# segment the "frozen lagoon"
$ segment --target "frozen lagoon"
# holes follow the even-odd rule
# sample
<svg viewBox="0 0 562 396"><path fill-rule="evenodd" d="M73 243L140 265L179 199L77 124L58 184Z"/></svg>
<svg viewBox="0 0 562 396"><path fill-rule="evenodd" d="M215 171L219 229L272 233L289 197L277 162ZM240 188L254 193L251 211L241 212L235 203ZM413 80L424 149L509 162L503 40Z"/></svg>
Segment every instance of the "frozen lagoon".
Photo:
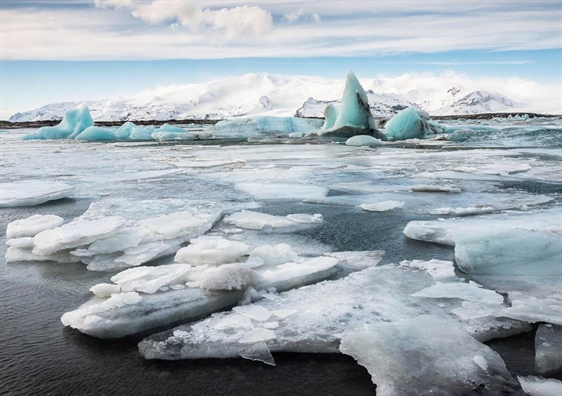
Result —
<svg viewBox="0 0 562 396"><path fill-rule="evenodd" d="M556 212L560 204L560 140L551 142L558 125L530 125L500 124L501 138L490 132L484 139L453 143L436 140L406 141L402 146L390 144L374 149L325 144L202 146L196 144L88 143L56 141L19 141L17 132L2 133L3 183L38 179L66 183L76 190L74 197L34 207L8 208L1 211L3 230L9 222L39 213L60 216L67 222L83 214L91 203L125 199L133 203L148 199L173 199L260 205L252 210L278 216L300 213L323 214L323 224L310 228L252 230L219 221L209 233L251 245L287 243L300 254L313 256L332 251L384 250L386 254L380 265L407 260L454 259L454 249L403 238L402 231L410 221L431 221L463 215L493 216L493 222L521 213L539 219L544 210ZM356 379L339 392L374 393L368 374L343 357L286 357L274 353L278 366L271 371L239 361L180 363L140 363L134 342L120 346L93 340L62 327L58 318L90 298L89 288L95 284L108 282L115 273L91 273L81 264L27 263L2 264L2 311L9 314L2 362L12 362L12 355L23 357L2 374L14 385L31 392L43 389L46 378L58 377L53 372L77 375L77 361L88 367L96 359L90 386L101 391L113 388L106 384L107 366L116 368L107 383L124 383L140 389L142 372L153 381L165 382L168 392L178 392L187 377L201 394L211 393L218 381L236 383L239 389L248 389L244 382L254 382L264 391L279 395L282 376L303 379L311 395L319 389L338 389L335 379L341 371ZM358 207L390 201L403 202L404 206L385 212L367 212ZM534 353L525 357L529 362L516 370L508 365L515 375L534 375ZM52 391L81 386L67 377L50 384ZM22 373L35 371L41 373L30 381ZM158 259L157 264L171 264L173 256ZM541 140L540 128L547 130L548 141ZM506 129L514 131L515 140L508 137ZM302 388L293 388L296 393L307 394ZM217 379L214 370L219 370L221 379ZM344 269L337 277L347 275Z"/></svg>

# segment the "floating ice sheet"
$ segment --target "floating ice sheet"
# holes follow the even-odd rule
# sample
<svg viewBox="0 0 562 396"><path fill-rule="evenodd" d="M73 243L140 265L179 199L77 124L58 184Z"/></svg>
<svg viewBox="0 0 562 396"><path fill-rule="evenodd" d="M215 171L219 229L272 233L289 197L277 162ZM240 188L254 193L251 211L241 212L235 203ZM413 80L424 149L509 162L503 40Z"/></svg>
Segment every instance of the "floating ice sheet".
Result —
<svg viewBox="0 0 562 396"><path fill-rule="evenodd" d="M465 331L480 340L485 340L529 330L530 326L513 320L497 318L490 315L473 319L461 319L450 311L461 306L462 300L453 298L440 300L438 304L430 300L411 295L436 284L432 276L425 272L424 268L434 268L436 263L409 265L404 262L401 266L389 265L368 268L335 281L327 281L276 295L272 295L249 306L263 312L263 321L253 319L253 329L264 328L274 331L275 337L264 341L269 351L337 353L341 338L349 332L359 329L364 325L386 322L394 323L424 314L455 322ZM239 341L251 330L248 326L235 332L219 328L218 324L230 320L230 316L241 314L225 312L215 314L204 320L191 325L180 326L174 330L173 335L158 335L144 339L139 348L144 357L150 359L186 359L235 357L243 354L243 347ZM276 317L277 326L273 328L263 326L270 312ZM456 277L450 285L465 285ZM501 303L492 305L498 309L506 307ZM281 311L291 313L287 316L277 313ZM267 279L267 271L263 273Z"/></svg>
<svg viewBox="0 0 562 396"><path fill-rule="evenodd" d="M290 265L268 266L263 271L225 265L217 267L200 266L192 268L187 264L176 264L153 267L141 267L129 269L112 277L112 281L121 288L120 294L111 294L110 300L132 293L140 293L141 300L133 305L114 306L105 298L95 297L77 309L64 314L61 319L64 325L75 328L86 334L101 338L118 338L171 324L180 321L190 321L233 306L243 299L246 288L253 287L258 290L272 290L283 291L322 280L334 274L336 270L337 258L319 257ZM113 291L107 284L92 288L100 295L106 295ZM245 308L241 307L243 315L255 316L255 307ZM94 313L99 319L93 322L87 319ZM231 326L226 326L224 321L218 328L230 330ZM262 339L263 335L252 335L252 340ZM256 274L248 279L248 273ZM237 321L228 319L228 323Z"/></svg>
<svg viewBox="0 0 562 396"><path fill-rule="evenodd" d="M66 198L75 194L75 189L67 184L59 182L36 180L29 180L25 181L20 181L12 183L0 183L0 208L7 207L35 206L50 201Z"/></svg>
<svg viewBox="0 0 562 396"><path fill-rule="evenodd" d="M522 394L517 383L508 372L502 359L496 352L467 334L452 322L427 316L421 316L394 323L380 323L368 326L346 334L341 341L340 350L356 359L360 365L366 367L377 387L377 395L389 396L442 395L481 393L490 394L499 394L509 390L514 394Z"/></svg>

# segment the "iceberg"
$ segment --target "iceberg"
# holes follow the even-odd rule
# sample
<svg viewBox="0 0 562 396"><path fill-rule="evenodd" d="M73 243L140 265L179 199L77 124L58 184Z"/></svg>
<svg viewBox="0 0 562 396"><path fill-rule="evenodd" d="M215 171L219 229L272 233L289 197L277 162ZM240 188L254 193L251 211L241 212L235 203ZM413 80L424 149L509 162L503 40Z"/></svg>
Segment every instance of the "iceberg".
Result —
<svg viewBox="0 0 562 396"><path fill-rule="evenodd" d="M82 107L80 108L71 110L66 113L62 121L57 126L51 127L44 127L40 128L35 132L28 134L23 137L24 140L40 139L44 140L51 139L73 139L89 127L94 126L94 121L91 116L88 107Z"/></svg>
<svg viewBox="0 0 562 396"><path fill-rule="evenodd" d="M408 107L391 118L385 125L385 134L392 140L404 140L408 139L421 138L425 137L429 129L428 122L421 118L417 111L412 107Z"/></svg>
<svg viewBox="0 0 562 396"><path fill-rule="evenodd" d="M332 138L348 138L359 135L364 135L373 136L380 140L387 140L386 136L377 130L377 125L369 106L367 95L352 70L349 70L346 78L346 82L340 107L336 108L332 103L328 105L324 112L325 120L321 130L317 133L319 137Z"/></svg>
<svg viewBox="0 0 562 396"><path fill-rule="evenodd" d="M114 131L107 129L99 127L94 126L90 126L82 132L73 138L76 140L95 141L114 141L119 140Z"/></svg>
<svg viewBox="0 0 562 396"><path fill-rule="evenodd" d="M446 395L477 394L502 394L509 390L513 394L523 395L517 381L511 376L499 354L466 333L455 324L445 320L424 315L394 323L382 323L366 326L356 331L347 333L342 339L340 347L341 352L351 356L369 371L373 381L377 386L377 395L385 396Z"/></svg>
<svg viewBox="0 0 562 396"><path fill-rule="evenodd" d="M36 206L49 201L61 199L69 197L75 194L75 189L71 186L65 183L50 181L30 180L20 181L10 183L0 183L0 208L11 207Z"/></svg>
<svg viewBox="0 0 562 396"><path fill-rule="evenodd" d="M185 129L175 126L173 126L167 123L165 123L155 130L154 132L162 132L181 133L185 133L186 131Z"/></svg>
<svg viewBox="0 0 562 396"><path fill-rule="evenodd" d="M188 264L174 264L155 267L130 268L110 278L115 285L107 284L96 285L92 289L96 296L75 310L65 313L61 319L63 324L74 328L86 334L99 338L118 338L151 330L182 321L188 322L234 306L243 300L249 290L261 296L256 290L268 290L280 292L320 281L334 274L337 269L338 260L330 257L318 257L298 262L266 267L262 270L242 267L244 263L226 264L217 267L204 265L192 267ZM112 300L120 298L127 298L133 293L139 297L132 303L117 306ZM240 307L245 315L252 315L247 308ZM118 293L106 295L119 289Z"/></svg>

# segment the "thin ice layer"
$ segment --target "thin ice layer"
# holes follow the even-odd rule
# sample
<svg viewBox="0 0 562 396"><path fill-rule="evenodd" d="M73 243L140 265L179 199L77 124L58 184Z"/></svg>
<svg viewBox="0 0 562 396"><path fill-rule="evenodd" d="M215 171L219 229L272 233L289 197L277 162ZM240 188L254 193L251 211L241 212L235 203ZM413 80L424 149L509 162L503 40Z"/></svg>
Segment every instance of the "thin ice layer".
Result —
<svg viewBox="0 0 562 396"><path fill-rule="evenodd" d="M523 395L518 384L508 372L502 359L496 352L467 334L454 323L425 315L394 323L380 323L364 327L346 334L341 340L340 351L355 358L359 364L367 368L377 386L377 395L388 396L443 395L456 395L476 393L491 394L507 393Z"/></svg>

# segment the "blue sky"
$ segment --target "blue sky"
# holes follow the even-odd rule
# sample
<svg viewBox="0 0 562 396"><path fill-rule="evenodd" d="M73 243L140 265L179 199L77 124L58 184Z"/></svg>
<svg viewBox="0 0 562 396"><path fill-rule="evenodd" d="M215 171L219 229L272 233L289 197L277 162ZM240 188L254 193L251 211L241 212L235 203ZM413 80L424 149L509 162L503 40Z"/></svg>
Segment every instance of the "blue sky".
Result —
<svg viewBox="0 0 562 396"><path fill-rule="evenodd" d="M350 67L361 77L398 76L408 73L431 73L438 75L451 71L473 78L518 78L532 80L542 85L560 87L562 68L562 6L560 1L399 1L253 1L101 0L51 1L3 0L0 6L1 62L1 118L50 102L93 99L132 94L163 85L203 82L222 77L253 72L258 73L313 75L342 78Z"/></svg>

